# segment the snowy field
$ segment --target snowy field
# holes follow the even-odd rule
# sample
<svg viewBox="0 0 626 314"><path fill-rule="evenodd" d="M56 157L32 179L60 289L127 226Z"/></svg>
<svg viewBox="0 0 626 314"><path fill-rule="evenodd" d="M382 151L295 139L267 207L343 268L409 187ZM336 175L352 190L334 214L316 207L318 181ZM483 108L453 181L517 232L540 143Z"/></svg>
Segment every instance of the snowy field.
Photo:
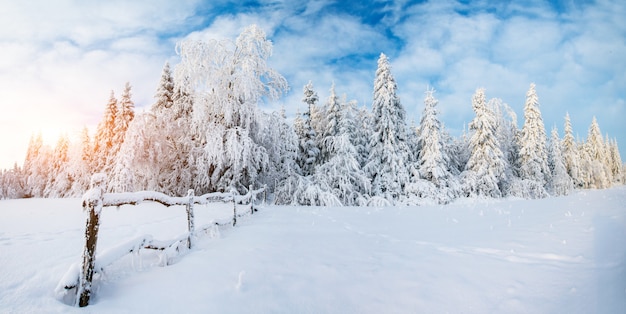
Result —
<svg viewBox="0 0 626 314"><path fill-rule="evenodd" d="M608 190L575 191L571 196L538 200L462 200L447 206L377 208L265 207L253 216L245 217L233 228L224 228L217 238L201 237L194 248L169 266L158 266L160 256L152 251L127 256L107 268L89 307L71 308L55 298L54 288L70 265L78 261L82 250L85 218L78 199L36 199L0 201L0 313L626 313L626 186ZM168 240L186 231L185 208L168 208L152 203L133 207L104 208L98 249L102 250L139 235L152 234L155 239ZM196 207L197 225L230 215L230 209L221 205L208 208Z"/></svg>

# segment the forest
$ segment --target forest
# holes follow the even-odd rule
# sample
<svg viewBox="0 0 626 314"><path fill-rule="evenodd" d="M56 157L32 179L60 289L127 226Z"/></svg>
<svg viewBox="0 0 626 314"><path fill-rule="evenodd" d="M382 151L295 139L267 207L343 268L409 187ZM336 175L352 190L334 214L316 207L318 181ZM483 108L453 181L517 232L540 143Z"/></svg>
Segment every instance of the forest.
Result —
<svg viewBox="0 0 626 314"><path fill-rule="evenodd" d="M197 195L217 191L247 192L251 188L266 186L275 205L368 206L445 204L456 199L470 197L493 198L509 197L532 198L566 195L574 189L601 189L624 183L626 175L616 140L603 135L594 116L584 140L574 138L569 115L565 112L562 138L555 127L547 134L541 115L538 96L532 82L526 94L522 127L518 127L516 113L499 98L488 99L484 89L478 88L470 100L475 116L460 137L449 135L439 117L437 96L433 88L425 91L422 114L418 125L407 125L405 110L399 98L389 59L384 54L380 55L374 81L371 108L359 107L345 96L338 96L333 85L328 99L320 100L311 81L301 89L304 109L290 123L284 112L265 112L259 108L263 102L278 99L289 88L286 79L268 65L273 45L260 28L252 24L234 40L184 40L175 47L181 61L172 68L166 63L156 90L154 102L146 112L136 113L130 86L127 82L118 100L112 90L101 120L93 135L86 127L76 141L63 134L54 147L43 144L41 133L31 136L23 165L0 171L0 198L81 197L89 187L91 175L104 172L108 177L107 189L111 192L150 190L180 197L193 188Z"/></svg>

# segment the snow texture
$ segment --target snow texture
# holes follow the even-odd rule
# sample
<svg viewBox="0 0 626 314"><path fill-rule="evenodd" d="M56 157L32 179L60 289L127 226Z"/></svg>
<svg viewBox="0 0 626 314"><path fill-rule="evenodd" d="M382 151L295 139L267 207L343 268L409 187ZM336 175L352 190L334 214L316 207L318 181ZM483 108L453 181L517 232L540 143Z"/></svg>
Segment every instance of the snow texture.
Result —
<svg viewBox="0 0 626 314"><path fill-rule="evenodd" d="M78 261L82 249L85 215L81 210L81 199L25 199L0 201L0 313L135 313L139 312L180 313L214 312L219 313L507 313L625 313L626 306L626 186L603 190L575 190L568 196L531 200L509 199L460 199L450 204L415 207L309 207L274 206L261 208L252 218L243 220L234 228L223 228L217 238L199 238L194 247L167 267L162 267L161 250L140 250L138 254L128 254L105 267L98 274L91 305L83 309L72 307L58 300L54 290L61 278L63 283L73 281L73 275L63 276L71 265ZM175 239L187 226L184 206L166 207L150 201L137 206L123 205L118 209L102 212L98 254L115 256L133 248L149 234L158 239ZM232 204L207 204L194 207L198 225L208 225L232 215Z"/></svg>

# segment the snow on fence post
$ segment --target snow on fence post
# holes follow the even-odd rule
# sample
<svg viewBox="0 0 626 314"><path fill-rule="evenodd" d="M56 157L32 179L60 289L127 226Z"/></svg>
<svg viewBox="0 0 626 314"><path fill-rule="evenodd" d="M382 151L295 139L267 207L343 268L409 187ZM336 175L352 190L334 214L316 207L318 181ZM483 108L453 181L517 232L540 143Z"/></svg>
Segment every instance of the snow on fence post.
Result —
<svg viewBox="0 0 626 314"><path fill-rule="evenodd" d="M251 183L249 186L250 201L249 199L250 205L250 210L251 215L254 214L255 209L254 208L254 204L253 199L256 195L257 194L253 194L253 187Z"/></svg>
<svg viewBox="0 0 626 314"><path fill-rule="evenodd" d="M232 188L230 192L231 194L233 206L233 228L236 224L237 220L237 209L236 204L234 188L233 190Z"/></svg>
<svg viewBox="0 0 626 314"><path fill-rule="evenodd" d="M263 200L262 205L264 206L266 205L267 195L267 184L264 184L263 189Z"/></svg>
<svg viewBox="0 0 626 314"><path fill-rule="evenodd" d="M186 205L186 209L188 221L188 231L189 233L187 241L187 245L190 250L192 246L192 239L194 232L195 228L194 223L194 211L193 213L194 207L193 209L194 203L194 190L189 188L187 196L188 198L188 202Z"/></svg>
<svg viewBox="0 0 626 314"><path fill-rule="evenodd" d="M83 307L88 306L91 293L92 283L95 261L95 256L97 241L99 226L99 218L103 204L103 197L106 186L106 175L100 173L92 175L91 182L91 188L83 197L82 205L84 210L88 212L88 218L86 223L85 238L85 246L82 258L81 270L77 292L78 300L78 306Z"/></svg>

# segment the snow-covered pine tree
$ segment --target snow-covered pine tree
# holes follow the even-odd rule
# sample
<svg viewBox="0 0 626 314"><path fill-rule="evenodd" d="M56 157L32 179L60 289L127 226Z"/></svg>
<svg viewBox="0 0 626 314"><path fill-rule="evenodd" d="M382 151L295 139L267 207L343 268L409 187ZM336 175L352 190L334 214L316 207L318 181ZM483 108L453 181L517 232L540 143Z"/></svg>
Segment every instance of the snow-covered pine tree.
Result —
<svg viewBox="0 0 626 314"><path fill-rule="evenodd" d="M457 185L450 171L450 158L446 156L447 152L444 148L446 146L443 127L438 117L438 112L436 108L438 101L434 96L434 89L428 89L425 94L424 103L424 108L419 126L417 129L417 141L416 146L419 147L415 168L419 174L419 178L412 177L411 188L407 187L407 194L413 194L423 198L429 198L441 204L449 203L453 199L457 197ZM433 184L432 188L425 182L419 183L421 179ZM422 187L427 187L427 190L421 190ZM433 192L434 194L428 195Z"/></svg>
<svg viewBox="0 0 626 314"><path fill-rule="evenodd" d="M611 164L610 168L612 172L615 182L619 184L624 184L623 178L624 178L622 162L617 141L617 139L613 139L611 142L610 151Z"/></svg>
<svg viewBox="0 0 626 314"><path fill-rule="evenodd" d="M547 163L548 160L546 143L547 139L544 125L539 107L539 103L535 88L535 84L531 83L530 87L526 95L526 99L524 109L524 125L522 129L520 140L519 162L519 176L524 182L524 189L523 196L533 198L542 198L548 196L545 187L551 175Z"/></svg>
<svg viewBox="0 0 626 314"><path fill-rule="evenodd" d="M88 128L85 126L81 131L80 136L77 143L71 146L70 152L70 172L73 179L68 196L75 197L82 196L88 189L93 170L91 165L92 163L93 150Z"/></svg>
<svg viewBox="0 0 626 314"><path fill-rule="evenodd" d="M173 79L170 67L169 62L166 62L163 68L160 80L158 84L157 90L155 95L156 101L152 106L150 110L157 115L159 115L168 109L172 107L174 100L174 86Z"/></svg>
<svg viewBox="0 0 626 314"><path fill-rule="evenodd" d="M578 153L579 149L573 135L573 132L570 118L569 113L566 113L564 125L564 137L562 141L562 152L566 169L569 176L571 177L575 187L582 187L584 182L580 179L579 170L579 157Z"/></svg>
<svg viewBox="0 0 626 314"><path fill-rule="evenodd" d="M553 196L557 196L568 195L573 189L573 182L566 169L564 163L564 159L561 153L561 142L556 127L552 128L550 144L548 153L549 159L549 167L551 171L551 175L549 183L549 189Z"/></svg>
<svg viewBox="0 0 626 314"><path fill-rule="evenodd" d="M461 175L462 187L466 196L475 196L500 197L502 194L500 186L504 178L506 165L504 155L501 150L496 134L496 117L492 110L487 104L484 88L478 88L472 98L472 106L476 115L469 125L471 135L469 143L470 155L465 171Z"/></svg>
<svg viewBox="0 0 626 314"><path fill-rule="evenodd" d="M370 148L369 149L370 141L372 134L372 117L370 111L364 106L363 106L356 109L355 122L356 128L354 136L354 145L357 152L357 159L359 162L361 168L363 169L368 160Z"/></svg>
<svg viewBox="0 0 626 314"><path fill-rule="evenodd" d="M331 193L335 198L330 198L333 202L337 200L343 205L366 205L370 189L370 180L360 166L357 156L357 152L353 142L356 136L355 110L356 103L352 101L347 101L344 95L339 102L328 107L329 111L326 136L324 140L328 154L328 160L316 168L313 179L313 185L309 191L317 191L316 204L329 206L334 204L326 202L324 196ZM333 87L330 94L335 94ZM329 103L333 101L333 95Z"/></svg>
<svg viewBox="0 0 626 314"><path fill-rule="evenodd" d="M62 134L59 138L52 154L52 158L49 172L48 179L44 193L44 197L58 198L67 196L70 191L73 179L68 171L69 161L68 153L70 144L67 134Z"/></svg>
<svg viewBox="0 0 626 314"><path fill-rule="evenodd" d="M299 136L299 146L298 163L304 176L312 175L318 159L319 158L320 150L316 143L316 138L317 136L313 124L312 116L317 106L316 104L319 99L317 93L315 92L311 81L303 87L304 96L302 100L306 105L306 109L303 115L301 130Z"/></svg>
<svg viewBox="0 0 626 314"><path fill-rule="evenodd" d="M115 156L114 152L115 148L115 131L118 112L118 104L113 91L111 91L110 97L104 112L103 118L98 125L94 139L94 172L103 172L110 171Z"/></svg>
<svg viewBox="0 0 626 314"><path fill-rule="evenodd" d="M340 134L340 125L342 110L339 98L336 94L334 82L330 90L330 95L328 100L324 107L325 111L323 127L321 139L320 159L319 157L320 164L327 162L332 156L334 152L332 150L335 145L331 141Z"/></svg>
<svg viewBox="0 0 626 314"><path fill-rule="evenodd" d="M397 94L397 87L387 56L381 53L378 63L374 84L374 93L372 107L372 118L373 132L370 142L370 152L368 161L365 167L365 171L372 181L372 195L385 199L389 202L395 203L403 193L404 188L409 179L409 173L406 163L409 153L406 141L406 130L405 111Z"/></svg>
<svg viewBox="0 0 626 314"><path fill-rule="evenodd" d="M488 105L494 113L496 120L495 131L501 151L504 155L505 167L505 171L501 186L501 191L504 196L515 194L512 190L516 189L520 183L516 176L519 171L518 161L519 149L518 145L519 139L519 131L517 127L517 117L514 111L505 103L503 103L501 99L495 98L489 101Z"/></svg>
<svg viewBox="0 0 626 314"><path fill-rule="evenodd" d="M49 173L50 165L51 148L43 144L42 135L40 131L37 135L32 135L29 142L23 168L25 180L25 197L43 197Z"/></svg>
<svg viewBox="0 0 626 314"><path fill-rule="evenodd" d="M242 192L247 190L249 186L264 181L262 177L268 175L268 154L258 137L262 133L257 105L263 98L276 99L287 89L286 80L266 63L272 52L272 45L259 27L253 25L246 28L235 41L229 40L218 40L203 41L188 39L178 44L177 49L182 61L176 66L175 84L188 79L194 94L194 127L200 130L202 153L194 158L196 173L194 188L200 193L217 190L222 191L234 188Z"/></svg>
<svg viewBox="0 0 626 314"><path fill-rule="evenodd" d="M606 164L604 141L598 124L595 116L594 116L588 132L587 143L587 148L591 169L590 168L591 175L590 188L604 189L610 186L610 180L608 174L608 168Z"/></svg>
<svg viewBox="0 0 626 314"><path fill-rule="evenodd" d="M128 81L125 85L122 95L119 102L119 108L116 116L114 132L114 148L113 153L116 154L123 142L125 134L130 124L134 118L134 103L131 98L131 86Z"/></svg>

